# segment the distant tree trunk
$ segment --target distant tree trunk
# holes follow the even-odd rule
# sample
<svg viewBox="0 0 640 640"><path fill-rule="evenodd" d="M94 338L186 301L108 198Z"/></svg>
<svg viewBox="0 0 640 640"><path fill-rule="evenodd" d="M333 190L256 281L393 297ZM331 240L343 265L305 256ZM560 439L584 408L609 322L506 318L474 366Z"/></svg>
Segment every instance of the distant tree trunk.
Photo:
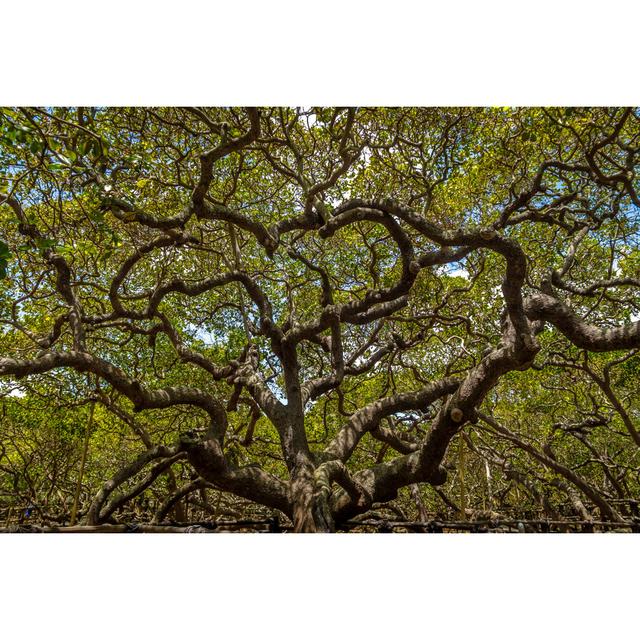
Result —
<svg viewBox="0 0 640 640"><path fill-rule="evenodd" d="M420 494L419 485L417 484L412 484L409 488L412 497L416 505L418 512L418 520L421 522L427 522L429 519L429 515L425 507L424 503Z"/></svg>

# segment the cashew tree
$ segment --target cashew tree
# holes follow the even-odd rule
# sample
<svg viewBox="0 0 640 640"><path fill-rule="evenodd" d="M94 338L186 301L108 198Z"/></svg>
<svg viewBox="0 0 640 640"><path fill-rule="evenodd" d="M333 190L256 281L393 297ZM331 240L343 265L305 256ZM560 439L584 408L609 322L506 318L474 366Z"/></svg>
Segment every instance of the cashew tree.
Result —
<svg viewBox="0 0 640 640"><path fill-rule="evenodd" d="M632 392L640 338L639 170L640 162L640 112L633 108L89 108L2 108L0 123L0 386L5 417L30 400L40 402L38 422L47 423L47 398L84 422L90 406L94 432L87 434L74 508L80 520L92 524L116 521L123 508L163 482L163 491L145 517L161 521L199 492L212 491L287 517L296 532L330 531L410 494L420 506L425 491L462 483L461 464L480 463L477 478L456 500L477 493L496 500L489 481L514 483L533 502L560 495L580 512L619 522L632 515L627 505L637 497L638 404ZM14 438L4 449L1 473L16 472L20 449ZM78 470L67 465L65 511L70 511ZM128 445L98 435L118 424L134 439ZM59 480L44 478L42 492Z"/></svg>

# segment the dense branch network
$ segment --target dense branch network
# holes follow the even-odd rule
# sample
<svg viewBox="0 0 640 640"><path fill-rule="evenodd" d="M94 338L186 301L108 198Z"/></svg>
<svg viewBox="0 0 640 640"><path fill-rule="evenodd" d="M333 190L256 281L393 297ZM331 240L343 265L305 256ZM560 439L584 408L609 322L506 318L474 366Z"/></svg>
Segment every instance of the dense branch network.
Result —
<svg viewBox="0 0 640 640"><path fill-rule="evenodd" d="M6 329L0 376L27 383L48 374L67 382L66 371L81 375L74 387L132 424L141 413L188 409L199 427L179 430L169 445L142 438L146 450L117 471L88 503L85 516L90 525L105 522L179 463L188 462L195 475L166 495L154 518L158 522L185 497L209 487L284 513L299 531L330 530L421 483L442 487L451 471L450 444L462 431L474 456L501 468L542 502L531 476L515 471L506 451L482 438L508 443L560 477L592 502L608 520L624 518L602 491L502 422L494 391L513 372L579 369L598 385L638 446L638 431L608 377L589 367L586 354L630 352L640 347L640 323L618 313L623 306L635 317L640 272L634 267L640 121L634 109L592 110L584 119L543 110L503 114L491 110L193 109L76 110L22 109L4 115L7 131L20 131L32 141L23 154L16 150L0 199L7 216L3 232L13 253L1 320ZM254 431L261 420L272 428L278 444L273 464L248 457L259 444ZM583 431L580 437L614 486L618 473ZM524 142L543 126L547 141L529 149ZM590 279L580 260L602 261ZM377 443L374 460L362 453L368 441ZM587 431L610 425L608 418L587 423ZM325 436L311 442L322 419ZM243 464L237 460L237 447L248 451ZM625 257L628 274L618 272Z"/></svg>

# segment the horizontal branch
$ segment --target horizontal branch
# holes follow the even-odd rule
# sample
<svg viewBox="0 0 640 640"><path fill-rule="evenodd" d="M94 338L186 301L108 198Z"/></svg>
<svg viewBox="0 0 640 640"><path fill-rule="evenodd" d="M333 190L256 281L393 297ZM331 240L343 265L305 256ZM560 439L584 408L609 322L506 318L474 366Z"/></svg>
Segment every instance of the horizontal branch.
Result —
<svg viewBox="0 0 640 640"><path fill-rule="evenodd" d="M633 322L619 327L607 328L600 328L584 321L569 307L561 301L549 295L540 293L527 298L525 305L525 312L530 319L541 320L550 323L571 341L576 346L595 352L605 352L640 347L640 321Z"/></svg>

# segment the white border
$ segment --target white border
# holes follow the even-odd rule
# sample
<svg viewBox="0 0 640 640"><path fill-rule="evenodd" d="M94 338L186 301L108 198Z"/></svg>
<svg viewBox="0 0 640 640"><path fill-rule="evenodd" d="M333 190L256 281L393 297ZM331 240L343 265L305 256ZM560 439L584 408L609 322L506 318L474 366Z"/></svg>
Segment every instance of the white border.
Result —
<svg viewBox="0 0 640 640"><path fill-rule="evenodd" d="M508 0L387 1L377 0L327 0L312 3L284 0L205 3L201 0L112 0L108 3L90 3L83 0L34 0L2 4L0 104L98 104L102 105L217 104L496 105L638 104L640 89L637 80L637 49L638 3L633 0L539 0L531 2Z"/></svg>
<svg viewBox="0 0 640 640"><path fill-rule="evenodd" d="M1 538L3 574L0 580L3 637L82 639L216 637L284 639L470 637L483 639L596 638L635 637L637 616L638 537L631 535L532 535L380 534L326 535L142 534L120 535L101 534L7 535Z"/></svg>

